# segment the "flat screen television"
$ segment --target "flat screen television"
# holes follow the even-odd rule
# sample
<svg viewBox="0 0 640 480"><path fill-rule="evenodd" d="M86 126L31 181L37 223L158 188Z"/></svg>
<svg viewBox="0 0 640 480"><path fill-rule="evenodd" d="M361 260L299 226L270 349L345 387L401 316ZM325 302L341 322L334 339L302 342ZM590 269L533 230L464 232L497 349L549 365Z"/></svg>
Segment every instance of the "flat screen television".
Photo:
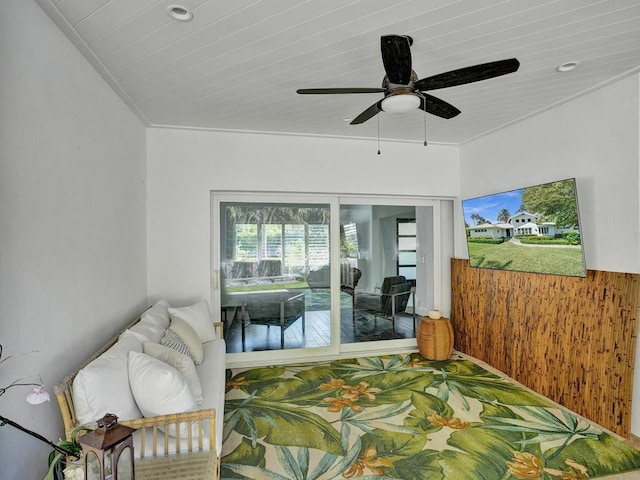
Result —
<svg viewBox="0 0 640 480"><path fill-rule="evenodd" d="M467 245L471 267L585 277L586 273L575 179L571 178L483 196L462 200Z"/></svg>

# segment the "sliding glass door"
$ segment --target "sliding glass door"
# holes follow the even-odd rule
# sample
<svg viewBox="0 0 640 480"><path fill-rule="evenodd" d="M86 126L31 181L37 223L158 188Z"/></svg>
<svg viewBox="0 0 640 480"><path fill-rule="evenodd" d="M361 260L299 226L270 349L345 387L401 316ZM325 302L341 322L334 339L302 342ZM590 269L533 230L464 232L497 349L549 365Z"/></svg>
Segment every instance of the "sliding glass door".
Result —
<svg viewBox="0 0 640 480"><path fill-rule="evenodd" d="M225 338L230 361L255 361L337 354L348 351L380 350L384 348L415 347L416 326L420 315L434 307L436 291L434 279L439 269L437 231L438 202L419 198L395 198L225 193L212 193L212 305L224 323Z"/></svg>
<svg viewBox="0 0 640 480"><path fill-rule="evenodd" d="M342 201L340 207L341 239L340 259L342 302L351 301L350 308L341 308L341 343L344 349L376 348L372 342L403 340L394 344L406 344L406 340L415 338L420 312L418 305L434 305L434 266L433 205L420 205L418 200L363 198L349 198ZM352 344L368 344L358 346Z"/></svg>

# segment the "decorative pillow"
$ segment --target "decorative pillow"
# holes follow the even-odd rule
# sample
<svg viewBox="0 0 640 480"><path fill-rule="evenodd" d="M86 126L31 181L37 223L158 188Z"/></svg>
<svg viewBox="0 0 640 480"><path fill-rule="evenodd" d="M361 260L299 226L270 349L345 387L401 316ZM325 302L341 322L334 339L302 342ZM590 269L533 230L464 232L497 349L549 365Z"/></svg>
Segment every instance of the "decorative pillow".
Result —
<svg viewBox="0 0 640 480"><path fill-rule="evenodd" d="M135 401L129 385L129 380L127 367L129 351L142 352L142 344L136 336L132 334L124 336L113 346L78 372L72 386L74 406L77 420L81 424L91 423L101 418L107 413L113 413L123 420L128 420L142 417L141 413Z"/></svg>
<svg viewBox="0 0 640 480"><path fill-rule="evenodd" d="M130 352L128 359L129 382L136 402L142 414L146 417L194 411L197 409L197 404L185 379L178 370L162 361L145 354L136 352ZM189 429L189 425L181 425L179 434L181 438L187 438ZM169 434L176 437L175 427L170 427Z"/></svg>
<svg viewBox="0 0 640 480"><path fill-rule="evenodd" d="M200 338L202 343L203 343L219 338L213 326L210 313L207 302L203 301L190 306L178 308L169 308L168 311L172 320L175 318L179 318L187 322L196 332Z"/></svg>
<svg viewBox="0 0 640 480"><path fill-rule="evenodd" d="M166 346L146 341L143 345L143 352L157 359L162 361L175 368L183 375L193 395L195 400L198 405L203 402L203 393L200 381L196 371L194 363L191 357L178 352Z"/></svg>
<svg viewBox="0 0 640 480"><path fill-rule="evenodd" d="M178 334L173 331L169 329L166 332L160 343L176 351L185 355L190 356L189 349Z"/></svg>
<svg viewBox="0 0 640 480"><path fill-rule="evenodd" d="M165 333L166 329L161 327L158 325L149 322L145 322L141 321L132 326L127 331L136 333L144 338L143 342L148 341L156 343L159 343L163 337Z"/></svg>
<svg viewBox="0 0 640 480"><path fill-rule="evenodd" d="M195 364L200 364L203 360L203 351L202 342L200 338L193 328L185 321L179 318L172 318L171 325L168 331L172 331L177 334L188 348L190 356L191 356Z"/></svg>
<svg viewBox="0 0 640 480"><path fill-rule="evenodd" d="M120 341L127 338L128 337L132 337L141 343L149 341L149 339L144 335L143 334L132 331L129 329L127 329L119 335L118 340L119 341Z"/></svg>
<svg viewBox="0 0 640 480"><path fill-rule="evenodd" d="M165 330L169 328L170 322L170 317L168 312L169 304L166 300L160 300L153 306L144 312L141 318L140 323L147 322L154 324L160 327Z"/></svg>

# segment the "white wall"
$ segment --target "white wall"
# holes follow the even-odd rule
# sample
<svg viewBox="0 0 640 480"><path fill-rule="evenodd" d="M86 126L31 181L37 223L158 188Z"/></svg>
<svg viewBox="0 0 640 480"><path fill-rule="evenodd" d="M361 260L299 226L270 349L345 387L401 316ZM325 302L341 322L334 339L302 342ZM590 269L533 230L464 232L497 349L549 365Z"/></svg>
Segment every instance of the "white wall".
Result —
<svg viewBox="0 0 640 480"><path fill-rule="evenodd" d="M150 298L163 297L179 303L210 298L210 190L236 190L302 192L458 196L458 148L432 145L425 149L421 144L383 143L381 155L377 155L375 142L324 138L160 129L148 129L148 286Z"/></svg>
<svg viewBox="0 0 640 480"><path fill-rule="evenodd" d="M637 74L467 144L461 146L461 198L469 198L571 177L576 178L582 232L587 269L640 273L639 146L639 78ZM465 257L464 235L457 235L457 255Z"/></svg>
<svg viewBox="0 0 640 480"><path fill-rule="evenodd" d="M622 80L461 147L461 198L468 198L570 177L576 177L583 243L588 269L640 273L640 237L639 158L640 100L639 75L635 74ZM632 423L632 432L640 436L640 350L636 355L634 403ZM459 232L456 236L456 256L466 257L462 217L457 224Z"/></svg>
<svg viewBox="0 0 640 480"><path fill-rule="evenodd" d="M64 435L60 413L51 387L146 306L145 128L32 0L3 0L0 4L0 311L0 342L4 347L4 357L15 356L0 365L0 386L4 387L20 377L39 372L53 401L37 407L23 401L30 390L26 387L12 388L0 400L1 414L56 441ZM5 479L35 479L44 477L50 447L9 426L0 427L0 478ZM24 356L20 353L38 351Z"/></svg>

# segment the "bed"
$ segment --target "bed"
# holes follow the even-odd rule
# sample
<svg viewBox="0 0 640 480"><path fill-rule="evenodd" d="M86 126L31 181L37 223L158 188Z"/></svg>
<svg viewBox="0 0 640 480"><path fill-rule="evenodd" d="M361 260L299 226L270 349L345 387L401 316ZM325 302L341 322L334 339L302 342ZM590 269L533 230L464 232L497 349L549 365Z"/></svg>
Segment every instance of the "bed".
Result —
<svg viewBox="0 0 640 480"><path fill-rule="evenodd" d="M335 360L326 362L228 370L222 462L222 478L305 478L309 479L364 478L485 480L519 478L569 479L605 477L614 474L626 474L617 478L640 478L640 452L623 438L538 394L477 359L455 352L450 360L429 362L417 353Z"/></svg>

